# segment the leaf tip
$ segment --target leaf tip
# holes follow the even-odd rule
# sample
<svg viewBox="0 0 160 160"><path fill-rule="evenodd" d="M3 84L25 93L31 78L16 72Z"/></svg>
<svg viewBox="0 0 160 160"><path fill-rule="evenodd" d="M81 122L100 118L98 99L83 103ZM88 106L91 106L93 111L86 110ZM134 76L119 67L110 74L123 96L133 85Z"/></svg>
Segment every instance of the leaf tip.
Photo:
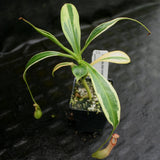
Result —
<svg viewBox="0 0 160 160"><path fill-rule="evenodd" d="M24 20L24 18L23 17L19 17L18 20Z"/></svg>
<svg viewBox="0 0 160 160"><path fill-rule="evenodd" d="M18 20L22 20L27 23L31 25L32 27L33 25L31 23L24 18L23 17L19 17Z"/></svg>
<svg viewBox="0 0 160 160"><path fill-rule="evenodd" d="M148 32L147 36L151 35L151 32Z"/></svg>
<svg viewBox="0 0 160 160"><path fill-rule="evenodd" d="M55 76L53 71L52 74L53 79Z"/></svg>

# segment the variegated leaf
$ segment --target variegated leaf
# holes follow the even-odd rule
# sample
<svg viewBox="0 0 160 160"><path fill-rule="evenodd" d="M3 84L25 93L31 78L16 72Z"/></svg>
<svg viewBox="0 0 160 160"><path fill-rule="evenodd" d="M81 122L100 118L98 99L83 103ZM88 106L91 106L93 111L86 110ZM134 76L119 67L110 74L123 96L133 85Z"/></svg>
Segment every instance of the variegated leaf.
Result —
<svg viewBox="0 0 160 160"><path fill-rule="evenodd" d="M76 77L76 81L78 81L83 77L86 75L87 75L87 70L86 66L81 64L82 65L76 65L72 67L72 72L75 77Z"/></svg>
<svg viewBox="0 0 160 160"><path fill-rule="evenodd" d="M112 62L110 63L125 64L130 63L130 59L129 57L125 52L117 50L118 51L114 51L108 52L97 59L90 64L93 65L101 61Z"/></svg>
<svg viewBox="0 0 160 160"><path fill-rule="evenodd" d="M49 32L39 28L35 26L31 23L25 19L21 17L20 16L19 20L23 20L24 21L30 25L32 27L39 33L46 37L56 44L68 53L71 53L69 54L73 55L73 52L64 46L54 35Z"/></svg>
<svg viewBox="0 0 160 160"><path fill-rule="evenodd" d="M26 66L23 74L23 78L26 84L32 99L35 104L36 104L36 103L35 99L34 99L31 91L26 79L26 73L29 68L40 61L41 61L47 58L56 56L60 56L65 57L72 58L72 56L67 54L62 53L54 51L44 51L46 52L42 52L35 55L29 60Z"/></svg>
<svg viewBox="0 0 160 160"><path fill-rule="evenodd" d="M120 18L116 18L112 20L105 22L99 25L94 29L93 30L90 34L88 38L85 43L85 45L81 52L82 54L83 52L92 41L101 34L117 23L118 21L123 20L130 20L138 23L142 26L147 30L149 34L151 33L147 27L145 25L138 21L138 20L126 17L118 17Z"/></svg>
<svg viewBox="0 0 160 160"><path fill-rule="evenodd" d="M84 62L88 68L88 74L91 79L93 86L95 90L97 96L101 105L103 111L108 121L113 127L115 129L119 123L120 119L120 109L121 111L119 99L117 94L115 90L108 80L107 80L89 64L85 62Z"/></svg>
<svg viewBox="0 0 160 160"><path fill-rule="evenodd" d="M40 53L39 53L35 55L32 57L31 58L26 65L24 73L26 73L27 70L33 65L37 63L38 63L38 62L50 57L58 56L70 58L74 58L70 55L55 51L45 51Z"/></svg>
<svg viewBox="0 0 160 160"><path fill-rule="evenodd" d="M72 47L73 51L78 54L80 53L80 46L81 34L79 20L79 15L76 8L75 7L75 6L69 3L68 3L64 4L64 5L61 10L61 24L63 32L66 38Z"/></svg>
<svg viewBox="0 0 160 160"><path fill-rule="evenodd" d="M54 72L58 70L59 68L67 66L72 66L76 65L72 62L63 62L58 64L54 67L54 68L52 72L52 76L54 77Z"/></svg>

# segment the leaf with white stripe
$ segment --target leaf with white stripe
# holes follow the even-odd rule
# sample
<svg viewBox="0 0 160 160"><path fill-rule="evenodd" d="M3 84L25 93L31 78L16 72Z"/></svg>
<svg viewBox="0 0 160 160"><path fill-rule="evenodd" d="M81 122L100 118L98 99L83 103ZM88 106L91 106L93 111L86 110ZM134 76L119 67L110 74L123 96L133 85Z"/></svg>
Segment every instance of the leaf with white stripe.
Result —
<svg viewBox="0 0 160 160"><path fill-rule="evenodd" d="M85 43L85 45L81 52L82 54L83 52L92 41L97 37L110 28L114 25L119 21L124 20L130 20L135 22L139 24L143 27L148 31L148 35L149 34L151 33L149 29L143 24L139 21L138 20L126 17L118 17L120 18L116 18L112 20L105 22L99 25L94 29L93 30L90 34Z"/></svg>
<svg viewBox="0 0 160 160"><path fill-rule="evenodd" d="M47 58L53 57L56 56L60 56L64 57L71 58L73 59L74 58L70 55L59 52L53 51L44 51L46 52L42 52L37 54L32 57L31 58L28 62L26 66L23 74L23 78L26 84L32 99L35 105L36 104L37 104L33 96L27 81L26 78L26 73L29 68L35 64Z"/></svg>
<svg viewBox="0 0 160 160"><path fill-rule="evenodd" d="M56 44L67 52L71 54L73 54L73 52L64 46L54 35L49 32L39 28L35 26L31 23L22 17L20 17L19 20L22 20L27 23L32 27L39 33L46 37Z"/></svg>
<svg viewBox="0 0 160 160"><path fill-rule="evenodd" d="M66 38L70 44L73 50L76 54L79 54L80 52L80 47L81 33L79 21L79 15L76 8L75 7L75 6L69 3L65 3L67 4L64 4L61 10L61 24L63 32Z"/></svg>
<svg viewBox="0 0 160 160"><path fill-rule="evenodd" d="M75 65L73 62L64 62L57 64L54 68L52 72L52 76L54 77L54 72L58 70L60 68L67 66L71 66L71 67Z"/></svg>
<svg viewBox="0 0 160 160"><path fill-rule="evenodd" d="M84 62L87 65L88 69L88 74L91 79L95 92L98 98L105 116L110 124L112 125L114 129L117 127L120 121L120 111L121 109L119 99L117 94L115 90L109 81L107 80L89 64Z"/></svg>
<svg viewBox="0 0 160 160"><path fill-rule="evenodd" d="M42 52L37 54L32 57L31 58L26 65L25 70L23 74L23 78L26 79L25 77L26 75L27 70L32 66L37 63L47 58L56 56L60 56L70 58L72 58L72 56L70 55L55 51L44 51L46 52Z"/></svg>
<svg viewBox="0 0 160 160"><path fill-rule="evenodd" d="M101 61L114 63L121 64L126 64L130 63L131 59L130 61L130 58L125 52L117 50L118 51L114 51L108 52L103 55L91 63L91 65L93 65Z"/></svg>

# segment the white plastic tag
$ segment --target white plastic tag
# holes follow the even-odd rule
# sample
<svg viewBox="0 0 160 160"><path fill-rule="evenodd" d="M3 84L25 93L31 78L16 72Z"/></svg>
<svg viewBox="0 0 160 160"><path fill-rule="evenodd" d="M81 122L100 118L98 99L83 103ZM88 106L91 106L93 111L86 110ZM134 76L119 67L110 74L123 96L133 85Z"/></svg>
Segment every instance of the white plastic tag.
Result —
<svg viewBox="0 0 160 160"><path fill-rule="evenodd" d="M94 65L95 69L101 73L107 80L108 78L108 74L109 66L109 62L99 62L95 64ZM98 58L109 51L105 50L94 50L92 56L92 63L94 61Z"/></svg>

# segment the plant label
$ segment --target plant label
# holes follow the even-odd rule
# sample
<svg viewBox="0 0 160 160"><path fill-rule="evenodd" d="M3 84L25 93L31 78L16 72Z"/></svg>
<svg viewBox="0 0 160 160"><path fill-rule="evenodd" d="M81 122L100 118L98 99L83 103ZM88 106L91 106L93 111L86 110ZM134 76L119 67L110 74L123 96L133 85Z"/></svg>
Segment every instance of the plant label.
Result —
<svg viewBox="0 0 160 160"><path fill-rule="evenodd" d="M109 62L99 62L95 64L94 65L95 69L99 72L107 79L108 79L108 74L109 66ZM98 58L109 51L105 50L94 50L92 56L92 62L96 60Z"/></svg>

